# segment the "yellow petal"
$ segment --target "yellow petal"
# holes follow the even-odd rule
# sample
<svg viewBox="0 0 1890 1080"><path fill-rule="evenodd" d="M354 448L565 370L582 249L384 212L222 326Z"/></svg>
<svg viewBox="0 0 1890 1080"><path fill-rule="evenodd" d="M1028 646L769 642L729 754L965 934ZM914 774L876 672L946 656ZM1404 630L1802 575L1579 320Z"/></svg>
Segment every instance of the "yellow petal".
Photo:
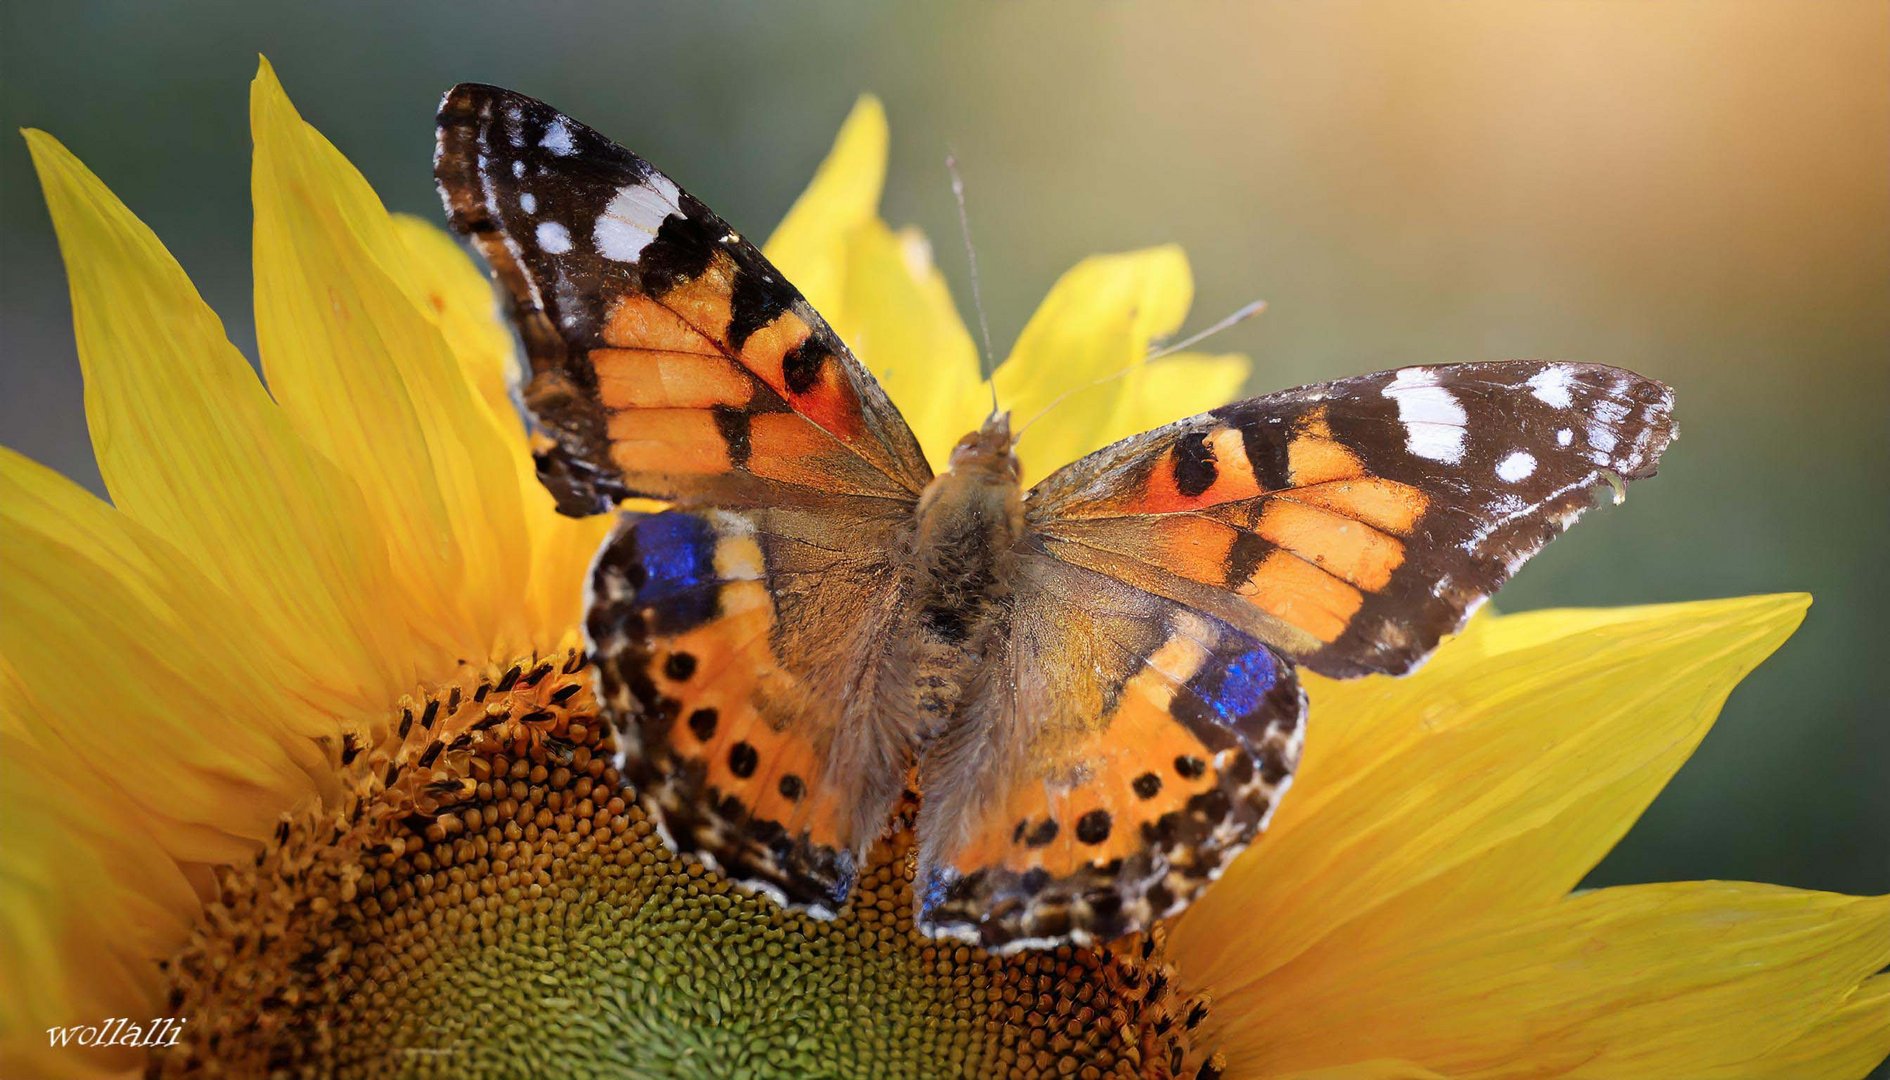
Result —
<svg viewBox="0 0 1890 1080"><path fill-rule="evenodd" d="M1011 411L1015 425L1030 425L1018 443L1027 483L1104 445L1103 432L1117 430L1122 400L1136 398L1150 341L1178 329L1192 301L1192 280L1186 256L1173 245L1128 253L1087 258L1062 276L1026 325L1009 357L995 373L1000 407ZM1055 411L1036 424L1037 415L1054 405Z"/></svg>
<svg viewBox="0 0 1890 1080"><path fill-rule="evenodd" d="M8 976L0 981L0 1076L93 1076L98 1070L136 1068L144 1057L133 1048L52 1048L46 1028L98 1022L113 1016L151 1017L160 1008L158 959L171 954L186 937L199 908L198 897L139 811L108 784L76 777L70 753L11 743L0 749L0 820L7 822L7 842L0 847L0 964ZM28 707L20 721L43 732L45 713ZM18 714L24 703L10 692L5 709Z"/></svg>
<svg viewBox="0 0 1890 1080"><path fill-rule="evenodd" d="M847 248L853 230L875 220L886 174L889 133L884 108L877 99L867 94L859 99L844 122L829 153L811 181L763 247L768 258L820 313L832 321L842 309L849 274Z"/></svg>
<svg viewBox="0 0 1890 1080"><path fill-rule="evenodd" d="M1445 934L1413 937L1391 920L1325 942L1267 980L1266 993L1243 1003L1236 1021L1226 999L1217 999L1217 1011L1228 1025L1226 1053L1253 1069L1289 1071L1346 1059L1383 1057L1415 1062L1455 1078L1574 1074L1618 1078L1667 1078L1738 1069L1807 1034L1844 1008L1858 986L1890 961L1890 898L1861 898L1742 883L1697 882L1611 888L1485 918L1466 908Z"/></svg>
<svg viewBox="0 0 1890 1080"><path fill-rule="evenodd" d="M1269 1080L1447 1080L1442 1074L1407 1062L1387 1059L1378 1059L1342 1065L1281 1073L1264 1071L1250 1067L1238 1060L1230 1061L1224 1076L1231 1080L1240 1080L1247 1077L1265 1077Z"/></svg>
<svg viewBox="0 0 1890 1080"><path fill-rule="evenodd" d="M932 264L928 246L917 230L894 231L875 219L855 228L846 247L846 284L837 331L881 383L914 432L935 470L943 470L949 451L959 438L977 428L989 411L988 396L982 387L976 347L958 314L942 276Z"/></svg>
<svg viewBox="0 0 1890 1080"><path fill-rule="evenodd" d="M179 860L216 862L243 856L251 841L268 834L279 811L316 790L309 773L319 767L307 737L335 725L276 685L270 670L249 651L247 612L161 539L55 473L7 450L0 450L0 549L8 554L7 572L0 576L0 652L29 697L46 703L83 699L84 709L45 710L45 735L65 748L77 768L123 790L148 821L169 823L158 831L167 852Z"/></svg>
<svg viewBox="0 0 1890 1080"><path fill-rule="evenodd" d="M274 643L287 693L314 695L331 686L346 700L386 699L380 658L392 645L381 626L392 590L385 558L354 485L298 439L183 272L153 234L56 140L37 131L26 133L69 273L77 347L85 379L87 414L99 467L117 507L189 556L204 575L247 601L250 632Z"/></svg>
<svg viewBox="0 0 1890 1080"><path fill-rule="evenodd" d="M1822 1080L1866 1077L1890 1055L1890 975L1879 975L1862 983L1838 1008L1802 1034L1756 1058L1699 1073L1701 1080Z"/></svg>
<svg viewBox="0 0 1890 1080"><path fill-rule="evenodd" d="M395 232L410 258L409 270L462 370L505 430L518 432L518 454L524 454L523 428L510 392L521 374L513 334L502 318L497 292L490 279L451 235L421 218L396 213L392 217Z"/></svg>
<svg viewBox="0 0 1890 1080"><path fill-rule="evenodd" d="M1268 832L1176 926L1171 946L1191 981L1212 988L1219 1001L1265 993L1265 977L1336 932L1375 911L1397 920L1407 935L1460 918L1463 912L1545 903L1565 893L1609 850L1697 745L1732 687L1781 643L1800 622L1809 598L1791 594L1629 609L1599 617L1584 613L1543 612L1490 619L1466 640L1446 645L1423 671L1403 680L1376 678L1343 683L1311 678L1308 745L1295 782ZM1511 635L1529 644L1509 649L1502 639Z"/></svg>
<svg viewBox="0 0 1890 1080"><path fill-rule="evenodd" d="M1096 439L1102 446L1233 402L1247 382L1252 367L1246 356L1180 353L1147 363L1140 371L1132 393L1125 393L1111 421L1098 432Z"/></svg>
<svg viewBox="0 0 1890 1080"><path fill-rule="evenodd" d="M522 421L511 393L520 371L512 330L501 320L495 288L463 247L442 230L409 215L394 215L394 224L410 258L411 274L462 371L490 412L494 431L501 433L514 482L520 490L520 507L531 554L529 580L504 583L525 616L525 638L495 642L498 652L550 646L579 619L588 567L614 521L609 515L576 520L557 512L554 499L537 480ZM639 510L641 502L623 508Z"/></svg>
<svg viewBox="0 0 1890 1080"><path fill-rule="evenodd" d="M358 480L388 547L397 580L405 587L411 621L434 647L425 655L409 650L419 670L441 671L455 658L522 635L522 614L506 586L529 576L529 558L512 447L457 362L410 267L410 256L384 208L357 170L296 113L265 62L252 85L257 333L268 382L299 433Z"/></svg>
<svg viewBox="0 0 1890 1080"><path fill-rule="evenodd" d="M932 262L929 246L917 229L894 231L877 216L886 168L888 132L883 107L871 96L860 98L811 183L767 243L764 252L826 320L880 382L912 428L935 468L941 468L951 446L986 415L976 347L958 314L943 278Z"/></svg>

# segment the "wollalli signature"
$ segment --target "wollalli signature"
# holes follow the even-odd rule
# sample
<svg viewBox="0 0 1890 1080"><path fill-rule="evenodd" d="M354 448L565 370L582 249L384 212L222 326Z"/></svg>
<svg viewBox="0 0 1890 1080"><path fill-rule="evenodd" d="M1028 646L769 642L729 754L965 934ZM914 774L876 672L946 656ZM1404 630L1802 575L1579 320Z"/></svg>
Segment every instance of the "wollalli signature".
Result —
<svg viewBox="0 0 1890 1080"><path fill-rule="evenodd" d="M91 1047L119 1045L142 1047L174 1046L189 1018L157 1017L143 1024L134 1022L129 1017L115 1017L93 1024L48 1027L49 1044L55 1048L68 1046Z"/></svg>

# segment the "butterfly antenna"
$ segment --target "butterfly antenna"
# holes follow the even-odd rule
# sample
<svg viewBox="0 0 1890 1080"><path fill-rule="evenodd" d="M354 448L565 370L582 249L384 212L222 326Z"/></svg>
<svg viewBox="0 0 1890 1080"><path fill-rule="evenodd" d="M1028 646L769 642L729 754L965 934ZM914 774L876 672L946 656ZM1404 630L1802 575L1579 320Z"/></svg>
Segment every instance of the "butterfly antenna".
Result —
<svg viewBox="0 0 1890 1080"><path fill-rule="evenodd" d="M983 347L984 373L991 390L993 418L999 413L994 376L995 364L987 318L982 301L979 272L970 228L963 181L954 154L948 152L946 163L956 204L962 239L967 253L970 281L975 310L977 314Z"/></svg>
<svg viewBox="0 0 1890 1080"><path fill-rule="evenodd" d="M1245 305L1226 316L1214 324L1186 338L1151 350L1144 360L1158 359L1189 348L1215 335L1264 312L1268 305L1264 300L1256 300Z"/></svg>
<svg viewBox="0 0 1890 1080"><path fill-rule="evenodd" d="M1125 377L1147 358L1130 363L1107 375L1099 377L1085 384L1070 388L1048 403L1028 420L1017 431L1013 441L1020 441L1025 433L1035 424L1073 395L1094 389Z"/></svg>
<svg viewBox="0 0 1890 1080"><path fill-rule="evenodd" d="M1245 305L1208 327L1179 341L1150 349L1146 355L1086 384L1069 389L1054 399L1024 424L1018 431L1016 438L1020 439L1029 428L1073 395L1093 389L1123 378L1143 364L1185 350L1214 335L1262 313L1267 307L1266 301L1256 300Z"/></svg>

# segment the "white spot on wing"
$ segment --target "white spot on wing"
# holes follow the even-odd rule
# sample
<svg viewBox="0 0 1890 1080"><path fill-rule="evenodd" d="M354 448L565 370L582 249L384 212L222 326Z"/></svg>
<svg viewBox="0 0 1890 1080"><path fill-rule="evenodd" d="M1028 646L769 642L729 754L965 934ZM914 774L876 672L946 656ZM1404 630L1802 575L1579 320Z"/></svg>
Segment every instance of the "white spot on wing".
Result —
<svg viewBox="0 0 1890 1080"><path fill-rule="evenodd" d="M1537 462L1533 455L1519 450L1509 454L1498 463L1496 470L1497 477L1507 483L1515 483L1527 478L1535 472Z"/></svg>
<svg viewBox="0 0 1890 1080"><path fill-rule="evenodd" d="M547 221L539 223L535 232L537 243L542 250L552 255L563 254L571 249L571 239L568 229L560 223Z"/></svg>
<svg viewBox="0 0 1890 1080"><path fill-rule="evenodd" d="M1594 403L1593 414L1587 433L1589 445L1604 454L1611 454L1617 445L1617 428L1628 419L1630 407L1622 402L1611 400L1601 400Z"/></svg>
<svg viewBox="0 0 1890 1080"><path fill-rule="evenodd" d="M511 172L515 178L523 178L525 171L525 162L521 159L514 159L511 164Z"/></svg>
<svg viewBox="0 0 1890 1080"><path fill-rule="evenodd" d="M1568 408L1572 403L1570 391L1572 376L1568 368L1552 366L1542 370L1526 381L1537 399L1555 408Z"/></svg>
<svg viewBox="0 0 1890 1080"><path fill-rule="evenodd" d="M1595 450L1599 451L1604 455L1611 453L1616 445L1616 439L1613 432L1601 420L1597 419L1590 424L1588 431L1588 442Z"/></svg>
<svg viewBox="0 0 1890 1080"><path fill-rule="evenodd" d="M568 156L575 152L575 147L568 123L561 117L554 117L539 141L540 146L556 156Z"/></svg>
<svg viewBox="0 0 1890 1080"><path fill-rule="evenodd" d="M679 193L675 185L659 175L652 175L647 184L630 184L619 188L595 223L593 238L599 253L610 260L629 263L637 261L642 251L655 237L663 221L678 209Z"/></svg>
<svg viewBox="0 0 1890 1080"><path fill-rule="evenodd" d="M535 195L529 192L521 194L519 198L519 204L526 214L536 214L537 210L537 201Z"/></svg>
<svg viewBox="0 0 1890 1080"><path fill-rule="evenodd" d="M1384 387L1381 394L1397 402L1400 422L1405 426L1407 450L1416 456L1452 464L1459 463L1463 453L1467 412L1449 390L1437 384L1435 371L1422 368L1407 368L1397 372L1392 382Z"/></svg>
<svg viewBox="0 0 1890 1080"><path fill-rule="evenodd" d="M1557 431L1556 436L1558 446L1567 447L1571 445L1573 436L1572 430L1567 428L1562 428Z"/></svg>

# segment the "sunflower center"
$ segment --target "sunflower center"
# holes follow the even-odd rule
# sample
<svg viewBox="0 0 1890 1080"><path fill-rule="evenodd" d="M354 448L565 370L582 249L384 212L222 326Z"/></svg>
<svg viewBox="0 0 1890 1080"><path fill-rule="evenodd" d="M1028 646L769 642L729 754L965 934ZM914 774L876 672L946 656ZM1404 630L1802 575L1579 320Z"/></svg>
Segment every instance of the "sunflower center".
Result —
<svg viewBox="0 0 1890 1080"><path fill-rule="evenodd" d="M152 1062L156 1074L210 1067L232 1074L512 1076L525 1075L1194 1075L1207 1063L1190 1039L1207 1006L1178 996L1156 935L1108 951L1067 949L997 958L965 945L927 939L912 927L908 830L883 842L851 905L831 923L788 913L669 853L620 785L608 726L597 716L581 654L571 650L462 674L400 707L373 748L349 739L337 750L340 791L284 821L252 864L218 870L218 889L188 946L166 964L173 1014L188 1018L183 1039Z"/></svg>

